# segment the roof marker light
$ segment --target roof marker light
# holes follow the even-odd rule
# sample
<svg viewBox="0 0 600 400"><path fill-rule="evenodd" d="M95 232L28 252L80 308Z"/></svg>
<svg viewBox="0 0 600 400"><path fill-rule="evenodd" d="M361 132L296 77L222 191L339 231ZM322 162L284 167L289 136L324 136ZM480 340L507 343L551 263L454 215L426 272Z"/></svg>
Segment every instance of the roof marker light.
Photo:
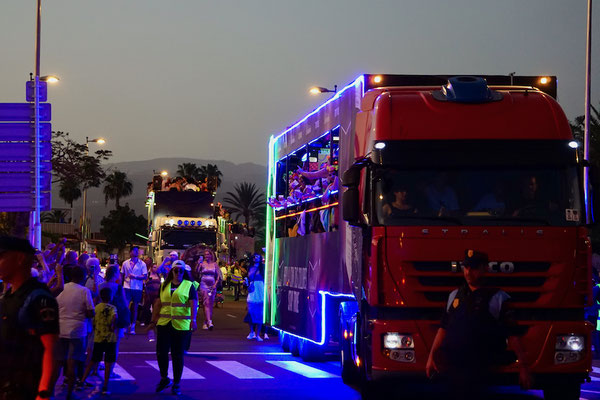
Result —
<svg viewBox="0 0 600 400"><path fill-rule="evenodd" d="M550 78L548 77L541 77L539 81L541 85L542 84L544 85L550 82Z"/></svg>
<svg viewBox="0 0 600 400"><path fill-rule="evenodd" d="M376 84L378 84L382 82L383 78L381 75L377 75L373 77L373 82Z"/></svg>
<svg viewBox="0 0 600 400"><path fill-rule="evenodd" d="M384 149L386 147L386 143L384 142L377 142L379 143L375 143L374 147L379 150Z"/></svg>
<svg viewBox="0 0 600 400"><path fill-rule="evenodd" d="M570 141L568 144L570 148L571 148L575 149L579 147L579 144L575 141Z"/></svg>

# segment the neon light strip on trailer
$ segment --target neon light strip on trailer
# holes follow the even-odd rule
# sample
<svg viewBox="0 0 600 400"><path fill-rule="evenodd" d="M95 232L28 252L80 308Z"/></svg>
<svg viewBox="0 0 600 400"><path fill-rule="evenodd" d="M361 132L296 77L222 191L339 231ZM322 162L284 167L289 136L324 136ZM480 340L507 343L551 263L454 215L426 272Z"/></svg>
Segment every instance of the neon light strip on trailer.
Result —
<svg viewBox="0 0 600 400"><path fill-rule="evenodd" d="M289 207L278 207L274 209L277 211L279 211L284 209L301 205L317 199L321 199L323 196L324 195L321 195L313 197L300 201L299 203L293 203L295 204ZM335 191L331 191L330 194L331 195L337 194L340 191L336 190L333 190Z"/></svg>
<svg viewBox="0 0 600 400"><path fill-rule="evenodd" d="M300 339L306 340L315 344L321 346L325 344L326 336L326 302L325 300L327 295L334 297L344 297L352 299L356 298L351 294L333 293L326 291L319 291L319 293L322 297L322 303L321 308L322 312L321 319L321 341L317 342L311 339L300 336L275 327L272 327L276 330L290 335Z"/></svg>
<svg viewBox="0 0 600 400"><path fill-rule="evenodd" d="M267 203L272 194L273 190L272 186L274 181L272 176L273 172L274 145L275 141L272 135L269 141L268 170L267 196ZM270 244L271 240L271 236L269 228L270 224L275 228L275 220L272 220L274 212L271 208L267 206L265 231L266 239L265 244L266 264L269 265L270 252L271 248ZM268 290L264 290L263 296L263 322L266 323L268 294ZM273 259L271 271L271 284L274 285L274 257ZM265 282L268 282L268 267L266 270ZM271 305L271 315L274 313ZM274 293L273 289L271 293ZM273 299L271 299L272 303Z"/></svg>
<svg viewBox="0 0 600 400"><path fill-rule="evenodd" d="M294 214L290 214L279 216L280 217L275 217L275 220L296 216L302 214L302 212L310 212L322 210L327 208L331 208L338 205L339 203L340 202L337 202L330 204L303 211L292 213Z"/></svg>
<svg viewBox="0 0 600 400"><path fill-rule="evenodd" d="M333 128L327 131L318 137L312 140L308 143L309 146L313 143L321 139L325 136L331 133L332 131L341 127L342 126L338 124ZM298 151L306 146L306 144L304 144L288 154L280 158L278 161L279 162L283 160L291 155L293 155Z"/></svg>
<svg viewBox="0 0 600 400"><path fill-rule="evenodd" d="M336 100L347 90L358 85L361 91L361 99L364 95L364 83L365 79L364 75L360 75L351 83L338 92L331 98L309 114L292 126L276 136L271 136L269 146L269 171L272 171L269 175L269 182L267 190L267 199L274 195L274 184L275 180L273 174L274 153L277 140L306 121L310 117L316 114L327 105ZM267 240L267 254L269 254L269 250L273 253L271 266L272 270L271 281L271 325L275 325L275 312L272 311L276 309L276 288L275 265L275 260L278 253L277 239L273 238L273 245L269 246L269 240ZM267 219L266 217L267 230L266 234L269 235L269 226L273 226L273 237L274 235L276 222L273 217L273 212L267 206ZM266 300L266 292L265 297Z"/></svg>
<svg viewBox="0 0 600 400"><path fill-rule="evenodd" d="M308 114L301 120L289 128L277 135L274 140L276 141L282 136L294 129L304 122L310 117L318 112L327 105L333 101L338 99L345 91L352 87L354 87L360 83L362 83L361 88L364 88L364 75L361 75L355 79L352 83L345 87L326 102Z"/></svg>

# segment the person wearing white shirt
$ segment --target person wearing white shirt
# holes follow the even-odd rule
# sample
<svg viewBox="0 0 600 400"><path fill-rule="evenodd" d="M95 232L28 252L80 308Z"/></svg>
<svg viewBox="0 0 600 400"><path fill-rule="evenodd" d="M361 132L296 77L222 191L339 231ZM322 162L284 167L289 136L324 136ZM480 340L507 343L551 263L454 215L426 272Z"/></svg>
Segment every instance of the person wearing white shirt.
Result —
<svg viewBox="0 0 600 400"><path fill-rule="evenodd" d="M71 281L64 285L64 290L57 296L57 300L59 308L60 342L60 353L58 359L60 361L65 361L67 366L68 390L67 399L72 393L75 382L75 373L78 363L83 363L85 360L85 355L87 331L87 318L94 318L94 305L90 290L83 285L85 277L85 272L83 268L76 266L71 270Z"/></svg>
<svg viewBox="0 0 600 400"><path fill-rule="evenodd" d="M131 319L130 334L135 334L135 326L137 318L137 313L138 305L141 304L144 282L147 278L148 274L147 267L143 261L139 259L139 247L133 246L130 251L130 259L123 262L121 269L122 275L124 279L123 283L126 299L128 301L131 313Z"/></svg>

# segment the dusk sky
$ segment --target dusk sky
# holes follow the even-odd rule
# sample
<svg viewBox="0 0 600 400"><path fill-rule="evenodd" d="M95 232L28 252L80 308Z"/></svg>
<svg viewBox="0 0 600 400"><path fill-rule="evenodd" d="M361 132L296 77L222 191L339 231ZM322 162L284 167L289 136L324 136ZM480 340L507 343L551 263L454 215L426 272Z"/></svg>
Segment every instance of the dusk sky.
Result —
<svg viewBox="0 0 600 400"><path fill-rule="evenodd" d="M62 80L48 90L53 109L52 130L69 131L75 140L103 136L114 153L113 162L168 157L186 157L266 164L268 137L300 118L328 97L314 98L307 93L310 85L343 86L362 73L435 74L485 74L558 75L559 100L569 119L584 113L586 0L405 0L383 1L337 0L268 1L136 0L42 0L42 75L57 74ZM24 102L25 83L34 67L35 0L3 0L0 9L1 88L0 102ZM600 82L600 9L597 2L594 10L593 103L598 106Z"/></svg>

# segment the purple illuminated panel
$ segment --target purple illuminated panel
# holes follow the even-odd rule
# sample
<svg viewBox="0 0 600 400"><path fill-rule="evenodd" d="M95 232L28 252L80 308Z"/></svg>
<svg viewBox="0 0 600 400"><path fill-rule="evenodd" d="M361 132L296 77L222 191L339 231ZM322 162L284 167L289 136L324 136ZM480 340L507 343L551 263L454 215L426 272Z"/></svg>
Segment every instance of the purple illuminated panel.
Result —
<svg viewBox="0 0 600 400"><path fill-rule="evenodd" d="M34 193L0 193L0 211L5 212L29 212L35 210L34 199ZM49 192L41 193L41 211L47 211L51 209L51 196Z"/></svg>
<svg viewBox="0 0 600 400"><path fill-rule="evenodd" d="M0 172L28 172L33 173L35 166L34 161L0 161ZM40 170L42 173L47 172L51 172L52 166L50 161L42 161L40 164Z"/></svg>
<svg viewBox="0 0 600 400"><path fill-rule="evenodd" d="M34 123L5 123L0 125L0 141L34 141ZM51 141L51 123L40 123L40 141Z"/></svg>
<svg viewBox="0 0 600 400"><path fill-rule="evenodd" d="M31 102L35 100L34 92L35 86L35 81L26 81L26 101ZM47 81L39 81L39 102L47 102Z"/></svg>
<svg viewBox="0 0 600 400"><path fill-rule="evenodd" d="M2 143L0 146L0 161L26 161L34 159L34 148L33 143ZM50 160L52 154L50 142L42 142L40 148L40 160Z"/></svg>
<svg viewBox="0 0 600 400"><path fill-rule="evenodd" d="M0 174L0 192L30 192L34 186L34 180L35 176L33 172L29 173L4 173ZM40 174L41 191L51 191L51 174L47 172ZM4 193L0 193L0 197L4 195Z"/></svg>
<svg viewBox="0 0 600 400"><path fill-rule="evenodd" d="M33 121L34 117L33 115L34 107L32 103L0 103L0 121L15 122L26 122ZM42 103L40 106L40 121L51 121L51 103Z"/></svg>

